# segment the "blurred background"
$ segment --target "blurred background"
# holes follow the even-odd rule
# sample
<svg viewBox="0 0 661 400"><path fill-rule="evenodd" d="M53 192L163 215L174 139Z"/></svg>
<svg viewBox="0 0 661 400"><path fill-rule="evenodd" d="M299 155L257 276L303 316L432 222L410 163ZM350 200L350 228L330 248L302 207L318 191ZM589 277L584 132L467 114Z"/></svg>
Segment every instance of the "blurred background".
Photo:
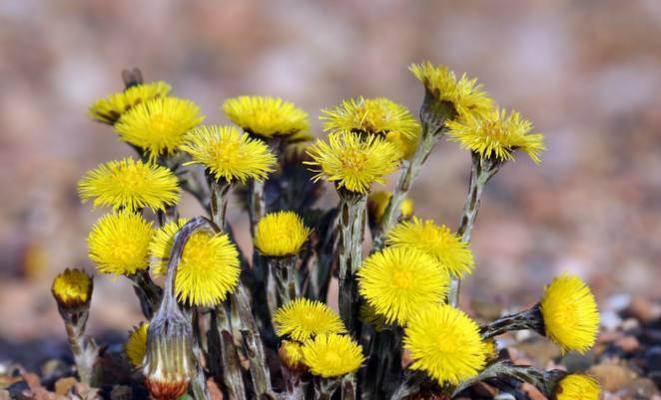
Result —
<svg viewBox="0 0 661 400"><path fill-rule="evenodd" d="M79 203L75 185L86 170L102 162L132 154L131 149L117 140L111 128L88 120L86 112L92 101L123 89L120 74L125 67L141 67L146 80L164 80L172 84L175 94L198 102L210 122L227 122L218 108L226 98L242 94L275 95L294 102L309 112L315 133L320 134L319 110L354 96L385 96L406 105L416 114L424 91L407 69L410 62L431 61L478 78L500 105L521 111L547 139L548 150L540 167L523 157L503 168L486 189L472 242L479 268L465 283L464 298L513 308L534 303L550 278L563 271L578 273L592 284L603 309L637 297L658 298L661 268L661 4L658 0L528 1L315 1L178 1L160 0L68 1L8 0L0 2L0 356L16 356L17 348L45 355L56 352L65 334L49 292L50 280L67 266L94 269L87 257L85 239L91 224L104 212ZM471 157L454 143L440 142L412 191L418 215L456 228L465 195ZM90 333L114 332L121 338L141 316L127 280L98 276L92 307ZM230 217L239 231L247 226L244 217L235 211ZM183 213L191 217L200 211L189 197Z"/></svg>

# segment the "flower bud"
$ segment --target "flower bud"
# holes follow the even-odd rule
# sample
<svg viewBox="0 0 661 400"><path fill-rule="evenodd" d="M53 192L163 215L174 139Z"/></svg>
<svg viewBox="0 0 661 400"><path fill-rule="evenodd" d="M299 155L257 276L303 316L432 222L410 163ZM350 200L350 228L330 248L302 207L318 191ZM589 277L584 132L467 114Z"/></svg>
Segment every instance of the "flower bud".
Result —
<svg viewBox="0 0 661 400"><path fill-rule="evenodd" d="M57 303L61 314L71 314L88 310L93 289L93 282L91 277L81 270L75 269L67 269L54 279L51 289L51 291Z"/></svg>
<svg viewBox="0 0 661 400"><path fill-rule="evenodd" d="M298 343L284 340L278 350L278 354L282 363L288 369L293 372L303 373L308 370L307 366L304 364L303 359L302 346Z"/></svg>

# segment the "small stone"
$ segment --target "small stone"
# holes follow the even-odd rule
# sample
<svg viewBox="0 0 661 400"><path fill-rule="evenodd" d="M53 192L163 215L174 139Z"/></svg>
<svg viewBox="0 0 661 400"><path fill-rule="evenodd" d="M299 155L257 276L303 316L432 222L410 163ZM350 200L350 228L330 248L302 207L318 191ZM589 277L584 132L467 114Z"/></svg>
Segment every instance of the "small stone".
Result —
<svg viewBox="0 0 661 400"><path fill-rule="evenodd" d="M645 353L644 358L647 369L650 372L661 372L661 346L653 346L648 349Z"/></svg>
<svg viewBox="0 0 661 400"><path fill-rule="evenodd" d="M603 311L600 316L600 324L604 327L606 331L613 331L617 329L621 324L622 320L618 314L614 311Z"/></svg>
<svg viewBox="0 0 661 400"><path fill-rule="evenodd" d="M65 378L61 378L55 382L55 393L58 395L65 396L68 394L72 387L74 387L77 382L76 378L70 377Z"/></svg>
<svg viewBox="0 0 661 400"><path fill-rule="evenodd" d="M625 336L615 342L615 345L622 349L625 353L630 354L636 352L640 348L640 344L637 338L633 336Z"/></svg>
<svg viewBox="0 0 661 400"><path fill-rule="evenodd" d="M597 378L602 384L604 389L611 392L616 392L630 385L637 377L636 373L627 367L622 365L617 362L609 361L594 366L587 371Z"/></svg>
<svg viewBox="0 0 661 400"><path fill-rule="evenodd" d="M523 383L521 387L521 391L522 391L532 400L547 400L546 396L545 396L534 386L528 383Z"/></svg>
<svg viewBox="0 0 661 400"><path fill-rule="evenodd" d="M509 393L501 393L492 398L495 400L516 400L516 398L515 396Z"/></svg>
<svg viewBox="0 0 661 400"><path fill-rule="evenodd" d="M10 392L6 390L2 389L0 391L0 400L11 400Z"/></svg>
<svg viewBox="0 0 661 400"><path fill-rule="evenodd" d="M623 321L621 325L621 329L625 332L630 332L635 330L639 328L641 326L640 325L639 321L633 318L628 318Z"/></svg>
<svg viewBox="0 0 661 400"><path fill-rule="evenodd" d="M616 311L621 311L627 308L631 304L632 300L632 296L630 294L626 294L617 294L610 297L607 301L607 306L612 309Z"/></svg>
<svg viewBox="0 0 661 400"><path fill-rule="evenodd" d="M637 399L641 398L644 399L648 399L659 394L656 384L650 379L646 378L637 378L630 383L622 392L625 397L629 397Z"/></svg>
<svg viewBox="0 0 661 400"><path fill-rule="evenodd" d="M661 304L652 302L649 300L642 297L636 297L632 302L625 312L626 314L630 315L639 320L644 324L648 324L661 318Z"/></svg>

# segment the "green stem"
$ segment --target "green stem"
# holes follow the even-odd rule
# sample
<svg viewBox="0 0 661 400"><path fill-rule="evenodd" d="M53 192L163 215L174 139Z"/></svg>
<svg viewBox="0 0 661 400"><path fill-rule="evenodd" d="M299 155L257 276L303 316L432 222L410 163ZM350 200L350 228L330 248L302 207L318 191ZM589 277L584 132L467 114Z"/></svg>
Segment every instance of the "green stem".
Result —
<svg viewBox="0 0 661 400"><path fill-rule="evenodd" d="M427 128L423 128L420 143L414 154L410 161L405 161L399 177L399 180L386 209L380 224L376 227L374 236L372 253L378 251L384 247L386 235L397 223L401 215L401 205L406 198L414 181L419 174L424 164L438 140L443 135L440 129L431 131Z"/></svg>
<svg viewBox="0 0 661 400"><path fill-rule="evenodd" d="M464 242L470 243L472 231L474 226L479 209L483 190L486 184L498 171L502 163L494 158L484 159L474 152L472 155L472 164L468 191L459 227L457 232ZM453 306L458 307L460 287L461 282L459 278L454 277L451 279L448 297L448 303Z"/></svg>
<svg viewBox="0 0 661 400"><path fill-rule="evenodd" d="M345 191L339 191L340 197L340 229L339 254L339 303L340 315L346 326L353 334L358 335L358 325L359 299L357 287L356 274L362 263L362 250L363 234L365 223L366 202L367 196L362 194Z"/></svg>

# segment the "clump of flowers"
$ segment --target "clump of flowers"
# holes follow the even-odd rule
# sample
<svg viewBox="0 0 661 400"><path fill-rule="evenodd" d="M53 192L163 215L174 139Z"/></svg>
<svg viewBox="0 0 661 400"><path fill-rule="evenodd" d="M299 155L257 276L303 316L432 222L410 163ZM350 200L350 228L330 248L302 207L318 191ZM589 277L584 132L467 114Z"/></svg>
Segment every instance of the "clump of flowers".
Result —
<svg viewBox="0 0 661 400"><path fill-rule="evenodd" d="M304 399L449 398L466 396L470 387L484 380L524 381L537 387L548 399L598 399L599 385L591 376L515 365L499 357L494 339L505 332L527 329L549 338L564 351L587 352L595 343L600 315L591 291L579 277L564 274L550 282L536 305L480 325L458 306L462 279L468 279L476 267L470 244L484 188L502 167L523 152L539 165L545 147L543 134L532 134L532 124L515 111L507 112L498 108L476 80L428 62L409 67L425 92L419 120L404 106L386 98L353 98L320 112L327 137L313 140L306 111L278 97L242 96L226 100L221 108L235 126L205 125L197 104L170 95L170 86L163 82L144 84L139 71L124 73L125 90L93 103L88 114L92 119L111 126L138 156L108 162L85 174L79 184L80 199L111 209L94 224L88 236L89 257L99 273L120 276L133 287L145 319L130 331L121 357L135 384L143 386L154 399L175 399L187 394L195 399L211 399L210 383L227 398ZM466 201L457 227L416 216L408 193L436 144L445 137L470 153L470 173ZM118 366L99 361L99 347L85 332L93 289L93 277L81 270L68 269L56 277L51 288L67 330L80 380L92 386L106 385ZM179 215L190 208L179 207L183 191L190 193L203 210L202 215ZM318 201L325 187L332 187L340 201L324 210ZM249 216L249 233L240 232L229 207ZM395 173L400 173L391 191L376 189ZM238 247L235 238L250 236L253 246Z"/></svg>

